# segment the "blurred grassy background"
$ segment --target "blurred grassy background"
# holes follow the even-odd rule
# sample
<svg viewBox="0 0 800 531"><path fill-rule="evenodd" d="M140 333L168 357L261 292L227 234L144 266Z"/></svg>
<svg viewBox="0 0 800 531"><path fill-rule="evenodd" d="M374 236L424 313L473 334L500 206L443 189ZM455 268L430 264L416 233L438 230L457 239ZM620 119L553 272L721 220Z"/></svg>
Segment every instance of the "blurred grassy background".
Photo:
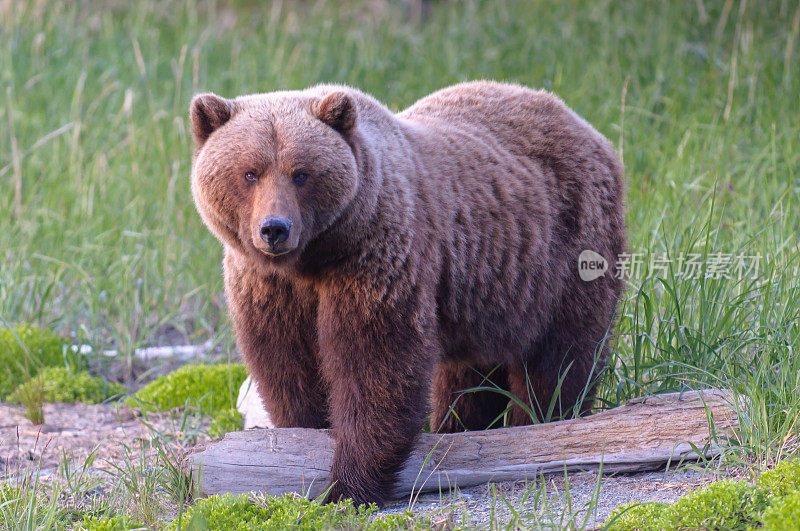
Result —
<svg viewBox="0 0 800 531"><path fill-rule="evenodd" d="M797 417L798 361L798 234L800 230L800 2L784 0L765 1L625 2L575 0L563 2L473 1L232 2L81 1L75 2L0 2L0 185L0 317L7 322L30 321L78 337L96 347L113 347L128 355L138 346L213 340L229 351L233 342L222 297L221 248L197 216L188 190L192 144L187 125L187 105L194 92L210 90L226 96L305 87L322 81L355 85L399 110L435 89L466 79L494 78L552 90L620 147L629 180L628 220L632 252L741 253L763 257L756 280L686 279L646 267L633 279L614 345L614 359L601 395L610 404L648 390L674 389L697 383L770 389L761 420L772 438L778 411L790 425Z"/></svg>

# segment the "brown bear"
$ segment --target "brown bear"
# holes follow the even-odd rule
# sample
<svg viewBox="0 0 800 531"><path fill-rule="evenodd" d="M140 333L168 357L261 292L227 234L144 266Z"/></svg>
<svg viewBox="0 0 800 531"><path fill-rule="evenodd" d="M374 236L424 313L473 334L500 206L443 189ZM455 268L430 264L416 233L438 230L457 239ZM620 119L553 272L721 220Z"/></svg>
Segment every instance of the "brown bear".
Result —
<svg viewBox="0 0 800 531"><path fill-rule="evenodd" d="M497 82L470 82L439 90L396 115L370 96L347 86L322 85L303 90L223 98L209 93L194 97L190 109L193 135L198 146L193 162L192 193L203 220L224 245L224 279L239 348L276 427L331 428L336 444L328 499L351 498L357 502L383 502L391 497L393 484L432 406L431 430L484 429L509 406L509 398L498 392L459 393L489 380L538 412L552 408L585 412L613 321L623 283L613 274L617 257L625 248L623 172L610 142L550 93ZM604 256L609 271L595 280L581 280L577 256L586 249ZM527 411L515 404L509 417L512 425L532 423Z"/></svg>

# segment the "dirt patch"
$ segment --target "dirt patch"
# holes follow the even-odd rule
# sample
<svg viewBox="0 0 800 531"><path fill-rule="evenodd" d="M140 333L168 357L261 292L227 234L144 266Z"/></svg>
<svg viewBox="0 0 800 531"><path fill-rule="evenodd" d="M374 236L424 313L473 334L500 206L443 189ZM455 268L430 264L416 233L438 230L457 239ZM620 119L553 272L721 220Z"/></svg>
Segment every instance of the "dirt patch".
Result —
<svg viewBox="0 0 800 531"><path fill-rule="evenodd" d="M95 456L94 467L100 470L112 470L114 465L121 466L129 456L138 456L149 451L153 437L163 437L179 451L185 445L209 439L202 433L207 424L201 421L191 422L184 416L173 414L151 414L141 416L123 404L86 405L82 404L44 404L45 423L35 427L23 414L22 408L0 402L0 479L22 475L29 470L39 468L41 477L46 478L57 471L60 462L65 455L80 466L93 452Z"/></svg>

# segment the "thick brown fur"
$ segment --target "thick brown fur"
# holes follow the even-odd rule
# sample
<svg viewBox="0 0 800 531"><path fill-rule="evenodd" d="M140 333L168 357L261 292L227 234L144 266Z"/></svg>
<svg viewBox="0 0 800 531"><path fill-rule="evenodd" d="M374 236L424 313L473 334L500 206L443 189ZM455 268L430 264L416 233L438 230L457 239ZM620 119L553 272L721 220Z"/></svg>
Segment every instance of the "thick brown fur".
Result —
<svg viewBox="0 0 800 531"><path fill-rule="evenodd" d="M584 392L593 390L593 376L605 358L604 341L612 325L622 285L611 273L590 282L578 278L578 254L589 248L607 258L612 273L625 246L623 174L610 142L550 93L494 82L471 82L438 91L396 115L371 97L349 87L324 85L297 92L280 92L226 99L210 94L196 96L190 109L198 148L193 164L192 189L200 214L225 247L224 269L226 290L240 349L276 426L332 427L336 442L330 499L349 497L358 502L383 502L391 497L394 481L432 405L431 429L445 431L486 428L506 407L509 400L494 392L459 393L466 388L496 385L508 390L539 414L557 402L557 413L587 409ZM259 235L259 226L268 216L281 216L292 224L288 240L270 248ZM511 424L529 424L532 418L519 406L511 412ZM552 398L560 380L560 397Z"/></svg>

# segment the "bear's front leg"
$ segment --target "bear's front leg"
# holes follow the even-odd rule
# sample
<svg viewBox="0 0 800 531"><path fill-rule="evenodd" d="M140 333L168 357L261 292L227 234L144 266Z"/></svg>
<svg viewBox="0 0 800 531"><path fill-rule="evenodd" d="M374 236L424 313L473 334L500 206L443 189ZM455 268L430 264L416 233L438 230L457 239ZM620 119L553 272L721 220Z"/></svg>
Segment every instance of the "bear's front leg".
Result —
<svg viewBox="0 0 800 531"><path fill-rule="evenodd" d="M350 497L356 504L373 502L380 504L391 498L396 479L409 453L426 416L431 374L438 354L434 325L434 313L417 292L399 300L386 302L389 297L372 303L363 295L338 292L321 295L319 310L319 337L323 376L330 390L330 417L336 444L331 474L332 485L328 497L329 502Z"/></svg>
<svg viewBox="0 0 800 531"><path fill-rule="evenodd" d="M316 320L317 301L316 294L276 275L263 274L251 267L242 267L231 255L226 255L225 268L225 281L231 314L235 325L238 347L256 384L264 405L276 427L294 427L325 428L329 426L325 385L319 374L317 346Z"/></svg>

